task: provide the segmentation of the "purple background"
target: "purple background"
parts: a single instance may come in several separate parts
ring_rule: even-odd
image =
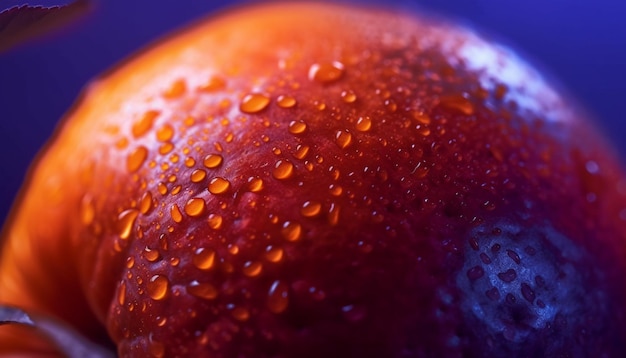
[[[0,182],[0,223],[5,218],[30,162],[52,132],[59,119],[77,97],[86,82],[136,50],[174,29],[235,2],[199,0],[166,1],[150,0],[101,0],[84,20],[44,38],[24,45],[0,56],[0,160],[2,171]],[[452,16],[495,35],[513,45],[557,78],[598,117],[599,126],[607,133],[624,158],[626,158],[626,54],[626,0],[428,0],[400,1],[366,1],[410,8],[421,7]],[[0,0],[0,10],[23,2],[13,0]],[[47,1],[32,2],[43,5],[62,4],[67,1]]]

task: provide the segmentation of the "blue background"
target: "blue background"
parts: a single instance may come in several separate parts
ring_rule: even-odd
[[[170,31],[237,2],[198,0],[165,1],[151,0],[101,0],[87,17],[69,27],[0,55],[0,223],[4,220],[31,161],[50,135],[58,121],[75,100],[85,83],[138,49]],[[560,80],[571,93],[596,115],[599,125],[626,159],[626,15],[626,0],[430,0],[398,1],[366,1],[409,8],[420,7],[455,18],[493,34],[519,50],[537,64]],[[23,2],[10,0],[0,0],[0,10]],[[56,1],[47,0],[32,3],[44,5],[64,4],[64,0]]]

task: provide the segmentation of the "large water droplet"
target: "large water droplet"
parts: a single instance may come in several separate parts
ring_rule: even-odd
[[[305,132],[307,128],[307,126],[305,122],[298,120],[294,120],[289,123],[289,129],[288,129],[291,134],[301,134]]]
[[[371,118],[367,116],[362,116],[364,117],[359,117],[356,123],[355,127],[358,131],[365,132],[369,131],[371,129],[372,121],[371,123]]]
[[[127,156],[127,168],[130,173],[134,172],[138,170],[142,166],[145,161],[147,157],[148,152],[147,148],[143,146],[140,146]]]
[[[256,261],[247,261],[244,265],[242,271],[246,276],[251,277],[255,277],[259,275],[261,273],[263,266],[260,262]]]
[[[216,298],[218,294],[218,292],[212,284],[208,283],[201,283],[195,280],[187,286],[187,292],[196,297],[207,300],[212,300]]]
[[[150,249],[149,247],[145,247],[143,251],[143,256],[146,260],[150,262],[154,262],[161,259],[161,256],[158,250],[154,249]]]
[[[300,211],[301,215],[305,216],[306,217],[314,217],[318,215],[321,212],[322,204],[316,201],[306,201],[302,206]]]
[[[267,260],[274,263],[280,262],[283,258],[284,252],[282,248],[270,245],[266,247],[266,251],[265,255]]]
[[[242,100],[240,106],[240,111],[251,114],[260,112],[268,106],[270,101],[270,97],[264,94],[257,93],[253,93],[245,96]]]
[[[335,61],[328,63],[317,63],[312,65],[309,70],[308,75],[310,80],[322,83],[331,83],[338,80],[343,76],[345,69],[344,65],[341,62]]]
[[[166,142],[170,141],[173,137],[174,133],[174,129],[171,125],[167,124],[166,123],[163,127],[159,128],[156,132],[156,137],[158,141],[162,142]]]
[[[272,284],[268,292],[268,296],[267,305],[270,311],[277,314],[284,312],[287,308],[289,303],[289,288],[287,284],[279,280],[275,280]]]
[[[153,275],[149,281],[146,286],[148,295],[155,300],[161,300],[165,298],[168,293],[170,284],[168,278],[162,275]]]
[[[444,107],[461,113],[465,115],[470,115],[474,114],[475,108],[471,101],[462,95],[450,95],[446,96],[442,96],[440,99],[440,105]]]
[[[342,91],[341,96],[344,102],[347,103],[353,103],[356,101],[357,97],[355,93],[351,90],[345,90],[347,91]]]
[[[209,192],[216,195],[221,194],[222,194],[228,191],[230,187],[230,182],[227,180],[223,178],[219,177],[214,177],[210,182],[208,186],[208,188]]]
[[[201,169],[196,169],[191,173],[190,178],[191,182],[196,183],[198,183],[202,181],[206,178],[207,174],[206,171],[205,171]]]
[[[287,160],[278,160],[280,161],[276,162],[275,167],[273,171],[273,176],[277,179],[282,180],[290,178],[293,174],[294,168],[293,164]]]
[[[171,84],[169,88],[164,91],[163,95],[165,98],[172,99],[177,98],[183,95],[186,91],[187,87],[185,81],[182,79],[177,79]]]
[[[136,219],[139,213],[136,209],[130,209],[126,210],[119,214],[118,219],[118,234],[121,239],[128,239],[130,236]]]
[[[217,154],[209,154],[204,158],[203,162],[204,166],[210,169],[213,169],[219,167],[223,162],[223,158],[221,155]]]
[[[171,217],[174,222],[179,223],[181,222],[183,218],[182,213],[180,210],[180,209],[177,204],[173,204],[170,209],[170,211]]]
[[[185,213],[191,217],[196,217],[202,215],[205,211],[206,207],[206,203],[205,202],[202,198],[199,198],[195,197],[197,198],[192,198],[188,200],[184,207]]]
[[[194,253],[192,260],[193,264],[199,269],[204,270],[208,270],[212,268],[214,264],[215,258],[215,251],[208,249],[202,248],[198,248]]]
[[[140,200],[139,207],[139,209],[142,214],[146,214],[152,209],[153,205],[153,198],[151,192],[147,191],[142,195],[142,196]]]
[[[118,302],[120,306],[123,306],[125,304],[126,294],[126,285],[125,281],[122,281],[119,287],[118,294]]]
[[[146,112],[142,116],[138,121],[133,124],[131,130],[134,137],[138,138],[144,135],[153,127],[154,121],[158,116],[161,112],[154,110],[150,110]]]
[[[335,137],[335,141],[338,146],[343,149],[347,148],[352,142],[352,134],[347,131],[343,130],[339,130],[338,132],[337,130]]]
[[[296,99],[290,96],[286,95],[282,95],[277,97],[277,105],[283,108],[291,108],[295,106],[297,104]]]
[[[296,241],[300,239],[301,233],[301,227],[299,223],[295,222],[286,221],[283,225],[281,232],[284,238],[289,241]]]
[[[261,191],[264,187],[264,183],[262,179],[257,177],[250,177],[248,180],[248,189],[252,192],[256,193]]]
[[[223,219],[221,215],[215,214],[210,214],[208,218],[208,223],[211,228],[215,230],[217,230],[221,228],[222,227]]]

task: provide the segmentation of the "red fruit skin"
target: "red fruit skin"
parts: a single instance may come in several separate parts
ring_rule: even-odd
[[[618,162],[575,105],[512,53],[463,28],[411,15],[330,5],[284,4],[254,7],[228,14],[200,25],[146,53],[95,85],[42,160],[64,166],[62,185],[73,193],[67,206],[71,247],[77,251],[68,265],[80,271],[80,288],[66,286],[84,293],[93,312],[107,328],[121,356],[294,357],[344,356],[433,357],[622,356],[625,350],[624,263],[626,181]],[[216,166],[202,163],[209,154],[219,154],[223,160]],[[150,125],[141,127],[145,112],[158,111]],[[40,163],[40,178],[59,167]],[[90,108],[96,103],[110,103],[104,114]],[[297,104],[288,107],[279,96],[292,96]],[[210,185],[217,177],[228,181],[228,187]],[[247,95],[262,94],[254,109]],[[166,124],[175,129],[172,139],[163,134]]]

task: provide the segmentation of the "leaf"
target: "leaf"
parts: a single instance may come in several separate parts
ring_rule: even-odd
[[[24,5],[13,7],[0,12],[0,54],[18,44],[51,31],[62,27],[66,25],[87,13],[91,6],[90,0],[78,0],[67,5],[48,7]]]
[[[13,324],[20,324],[32,327],[36,329],[49,339],[62,353],[69,358],[114,358],[116,354],[89,341],[84,337],[65,324],[52,318],[39,315],[30,315],[24,311],[18,308],[8,306],[0,305],[0,325]]]

